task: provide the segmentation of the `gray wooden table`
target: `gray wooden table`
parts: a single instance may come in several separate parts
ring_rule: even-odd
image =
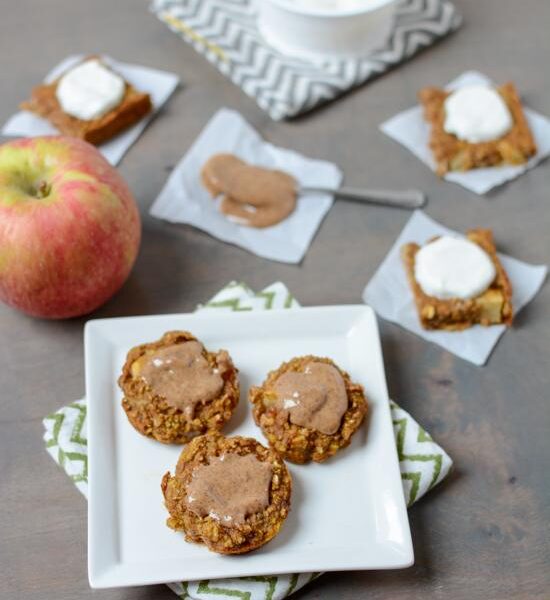
[[[443,83],[466,69],[476,68],[503,82],[513,78],[530,107],[549,114],[550,3],[539,0],[456,0],[466,20],[461,31],[408,63],[340,101],[294,122],[274,123],[237,89],[149,13],[143,0],[45,1],[0,1],[1,121],[8,117],[37,81],[60,59],[72,52],[105,52],[123,60],[177,71],[185,83],[128,154],[120,168],[140,203],[144,220],[143,246],[133,274],[121,292],[95,315],[99,317],[189,311],[231,279],[243,280],[256,289],[282,279],[304,305],[360,302],[360,293],[410,215],[402,211],[337,202],[323,224],[301,266],[289,266],[266,261],[186,227],[171,226],[147,217],[147,211],[172,167],[219,106],[235,107],[272,142],[340,164],[348,184],[374,186],[418,186],[430,195],[428,214],[459,231],[474,226],[492,227],[501,250],[533,263],[550,262],[549,162],[487,197],[479,197],[437,179],[423,165],[377,130],[378,123],[413,103],[419,86]],[[550,290],[547,284],[538,297],[517,319],[516,326],[503,337],[486,368],[475,367],[388,323],[380,324],[390,393],[425,426],[456,460],[454,476],[409,511],[416,556],[416,566],[401,572],[328,573],[295,595],[296,599],[414,598],[491,599],[548,597],[550,586],[550,487],[548,469],[550,431],[548,351],[550,347]],[[29,318],[0,306],[0,598],[11,599],[71,600],[93,598],[104,600],[173,598],[166,587],[90,591],[86,570],[86,502],[43,449],[42,416],[83,394],[82,320],[48,322]]]

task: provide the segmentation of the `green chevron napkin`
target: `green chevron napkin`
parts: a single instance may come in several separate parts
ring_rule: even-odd
[[[412,417],[392,401],[391,408],[400,467],[406,501],[409,506],[445,478],[452,466],[452,461],[448,455]],[[284,575],[168,583],[169,587],[183,600],[232,599],[253,600],[282,600],[320,575],[320,572]],[[47,450],[56,462],[62,467],[84,496],[87,496],[87,448],[86,425],[86,400],[82,399],[71,403],[45,418],[43,422],[45,429],[44,438]],[[242,311],[278,309],[296,309],[300,306],[283,283],[277,282],[256,293],[244,284],[233,282],[224,288],[207,303],[199,306],[197,310],[219,310]]]

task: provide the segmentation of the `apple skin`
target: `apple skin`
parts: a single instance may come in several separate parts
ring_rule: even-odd
[[[12,141],[0,146],[0,300],[30,315],[55,319],[74,317],[89,313],[107,301],[125,282],[135,261],[140,244],[141,228],[139,212],[131,192],[120,174],[109,164],[95,147],[79,139],[61,136],[46,136]]]

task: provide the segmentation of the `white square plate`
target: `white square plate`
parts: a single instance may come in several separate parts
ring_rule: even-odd
[[[187,314],[95,320],[88,323],[85,330],[86,390],[88,402],[89,475],[88,532],[88,565],[90,585],[97,588],[177,581],[299,572],[402,568],[413,564],[412,545],[397,456],[376,319],[372,308],[365,306],[333,306],[290,310],[219,314]],[[157,339],[167,330],[188,329],[210,349],[227,348],[240,372],[242,396],[236,413],[224,429],[224,434],[250,436],[266,443],[259,428],[255,426],[247,400],[249,385],[262,383],[268,371],[294,356],[310,354],[330,357],[364,387],[370,403],[369,422],[355,435],[351,446],[323,464],[289,465],[293,480],[292,510],[279,535],[267,545],[245,556],[223,556],[210,552],[203,546],[185,542],[182,534],[172,531],[164,524],[167,516],[160,490],[161,475],[175,467],[181,447],[163,445],[138,434],[130,425],[120,405],[121,393],[115,383],[130,347]]]

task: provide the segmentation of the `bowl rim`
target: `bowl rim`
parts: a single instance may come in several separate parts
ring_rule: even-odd
[[[306,8],[292,5],[291,0],[257,0],[258,3],[270,3],[290,13],[298,14],[304,16],[309,16],[329,19],[334,18],[352,16],[358,16],[371,13],[381,8],[397,3],[397,0],[365,0],[368,4],[368,8],[362,7],[343,10],[318,9]]]

